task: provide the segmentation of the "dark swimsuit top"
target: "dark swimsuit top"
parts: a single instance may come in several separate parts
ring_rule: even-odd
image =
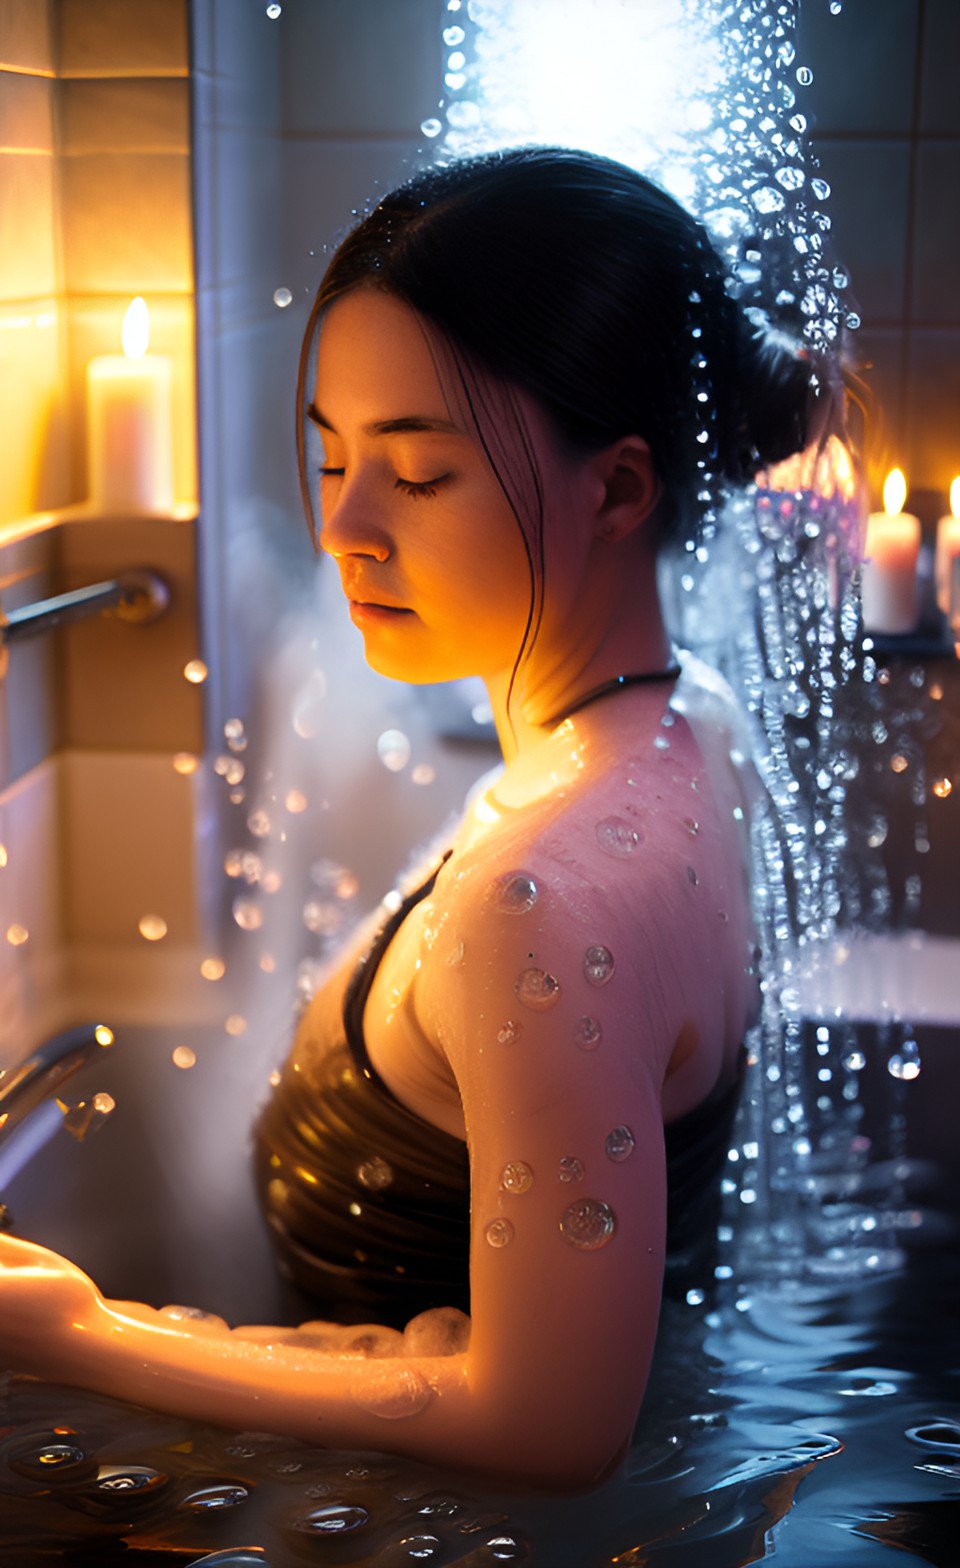
[[[343,1033],[311,1062],[288,1063],[254,1130],[257,1185],[283,1273],[315,1299],[318,1314],[343,1322],[378,1322],[402,1327],[412,1316],[431,1307],[450,1306],[469,1312],[469,1163],[465,1142],[432,1125],[398,1101],[370,1064],[363,1033],[363,1012],[382,956],[409,911],[433,890],[437,871],[390,915],[356,967],[343,997]],[[713,1091],[696,1109],[666,1125],[668,1279],[682,1283],[715,1233],[719,1204],[719,1171],[725,1159],[743,1073],[731,1086]]]

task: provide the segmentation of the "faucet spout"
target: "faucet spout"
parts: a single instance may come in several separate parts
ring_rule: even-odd
[[[59,1088],[72,1074],[94,1061],[101,1051],[114,1043],[113,1031],[103,1024],[78,1026],[51,1038],[40,1046],[23,1062],[0,1071],[0,1193],[37,1150],[45,1144],[62,1122],[63,1112],[55,1097]]]

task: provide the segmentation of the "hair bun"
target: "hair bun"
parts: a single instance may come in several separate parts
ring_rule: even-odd
[[[758,469],[780,462],[809,445],[821,427],[819,400],[822,368],[808,350],[777,329],[745,321],[735,393],[738,406],[737,450],[730,453],[725,476],[736,484],[748,481]]]

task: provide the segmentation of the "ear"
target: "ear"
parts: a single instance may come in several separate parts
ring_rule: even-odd
[[[614,541],[624,538],[644,523],[658,505],[662,492],[662,483],[656,471],[648,443],[640,436],[626,436],[596,455],[592,460],[595,478],[599,482],[600,502],[595,515],[595,531],[598,538]]]

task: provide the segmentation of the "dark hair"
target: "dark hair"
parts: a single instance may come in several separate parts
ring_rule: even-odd
[[[321,313],[335,298],[360,285],[375,286],[409,304],[472,366],[535,396],[548,412],[559,435],[577,447],[595,451],[630,433],[646,438],[671,505],[667,523],[689,536],[723,488],[749,481],[758,469],[801,450],[809,440],[818,381],[812,362],[792,344],[754,325],[726,290],[723,267],[702,226],[669,195],[637,171],[599,155],[550,147],[529,147],[486,154],[426,170],[383,198],[343,241],[328,265],[314,307],[301,361],[301,413],[310,348]]]

